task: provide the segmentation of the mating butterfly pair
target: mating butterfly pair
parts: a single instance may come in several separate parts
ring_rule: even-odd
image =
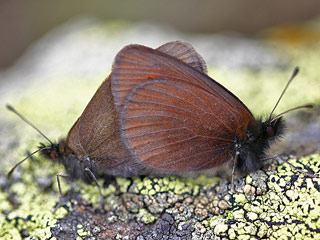
[[[100,86],[82,114],[71,129],[66,139],[54,144],[50,142],[49,146],[43,146],[39,149],[46,157],[63,163],[73,178],[81,178],[85,175],[84,170],[94,173],[98,168],[107,174],[128,177],[138,175],[182,175],[186,173],[200,173],[204,170],[216,169],[232,161],[233,176],[236,168],[240,173],[252,172],[262,167],[262,161],[271,143],[283,133],[284,121],[280,115],[272,116],[277,104],[271,113],[269,118],[264,121],[255,118],[246,106],[232,93],[207,75],[207,68],[203,59],[190,44],[184,41],[175,41],[164,44],[155,50],[141,45],[130,45],[123,48],[117,55],[114,61],[111,74]],[[297,68],[285,89],[297,73]],[[309,105],[301,107],[312,107]]]

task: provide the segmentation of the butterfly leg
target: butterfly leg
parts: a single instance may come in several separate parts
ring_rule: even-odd
[[[239,151],[236,151],[235,155],[233,159],[233,163],[232,174],[231,189],[231,192],[234,193],[235,193],[235,185],[234,181],[235,177],[235,171],[236,167],[239,154],[240,154]]]
[[[54,208],[53,213],[62,206],[63,206],[63,205],[66,201],[66,200],[63,196],[62,189],[61,191],[61,186],[60,177],[62,177],[67,178],[71,176],[68,174],[57,174],[56,177],[57,177],[57,181],[60,195],[59,200],[59,201],[56,207]]]
[[[101,197],[99,203],[100,206],[103,210],[104,205],[104,201],[105,199],[102,193],[101,187],[97,180],[95,176],[89,168],[85,168],[84,170],[89,174],[94,181],[97,186],[99,190],[99,192]]]

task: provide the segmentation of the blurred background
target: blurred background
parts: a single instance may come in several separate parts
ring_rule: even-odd
[[[131,22],[145,22],[163,25],[183,32],[194,33],[212,33],[230,31],[248,35],[254,35],[264,29],[281,24],[290,24],[310,19],[320,14],[320,3],[316,0],[303,1],[293,0],[278,1],[274,0],[259,2],[252,0],[226,1],[208,0],[199,1],[191,0],[165,0],[161,1],[147,0],[130,1],[126,0],[87,1],[71,0],[66,3],[64,0],[50,1],[32,0],[16,1],[0,0],[0,27],[1,31],[0,42],[0,65],[2,69],[10,66],[18,59],[33,42],[39,39],[56,27],[64,24],[74,18],[84,18],[88,17],[107,22],[118,20]]]
[[[227,1],[205,0],[201,1],[189,0],[184,1],[178,0],[151,1],[145,0],[130,1],[126,0],[122,1],[84,1],[72,0],[67,2],[60,0],[52,2],[38,0],[14,1],[1,0],[0,3],[0,24],[1,34],[0,38],[1,42],[0,49],[1,54],[0,59],[0,67],[3,68],[7,67],[14,63],[24,52],[27,47],[35,41],[54,28],[65,23],[75,17],[92,17],[98,20],[105,21],[123,20],[133,22],[143,21],[166,25],[184,32],[195,33],[212,33],[222,31],[234,31],[246,34],[255,34],[265,28],[281,24],[297,22],[309,19],[316,16],[320,13],[320,5],[319,1],[313,0],[307,1],[291,0],[279,1],[273,0],[269,1],[259,2],[252,0]]]

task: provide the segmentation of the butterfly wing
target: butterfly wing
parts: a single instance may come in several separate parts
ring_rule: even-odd
[[[252,115],[243,103],[229,91],[202,72],[176,58],[159,51],[139,45],[129,45],[119,52],[114,63],[111,77],[112,89],[120,116],[120,122],[123,141],[135,160],[141,162],[148,167],[165,172],[171,172],[175,173],[194,170],[198,170],[217,166],[232,157],[235,137],[244,138],[248,123],[254,120]]]
[[[198,70],[207,73],[207,67],[205,62],[201,55],[197,52],[196,51],[191,44],[185,41],[181,40],[176,40],[178,41],[174,41],[166,43],[156,49],[156,50],[172,56],[184,62]]]
[[[88,158],[92,160],[101,168],[111,169],[112,168],[122,164],[128,160],[130,156],[123,144],[120,135],[118,116],[117,112],[115,108],[109,79],[106,79],[98,89],[93,97],[86,107],[82,114],[69,132],[66,143],[74,152],[78,159],[84,160]]]

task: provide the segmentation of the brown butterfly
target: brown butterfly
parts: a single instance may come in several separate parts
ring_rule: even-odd
[[[207,68],[203,59],[190,44],[184,41],[173,41],[165,44],[156,49],[149,48],[141,45],[130,45],[123,48],[116,56],[110,76],[100,86],[82,114],[71,129],[66,139],[49,146],[42,145],[39,150],[48,158],[62,163],[73,178],[84,178],[86,169],[93,177],[97,168],[110,175],[129,177],[139,175],[182,175],[189,172],[199,173],[203,170],[212,170],[232,162],[233,175],[236,168],[241,173],[252,172],[262,167],[262,162],[269,147],[283,133],[284,121],[281,115],[273,116],[274,111],[289,84],[299,70],[297,68],[294,73],[269,117],[263,121],[259,118],[255,118],[246,106],[232,93],[207,75]],[[295,108],[312,107],[310,105]]]

